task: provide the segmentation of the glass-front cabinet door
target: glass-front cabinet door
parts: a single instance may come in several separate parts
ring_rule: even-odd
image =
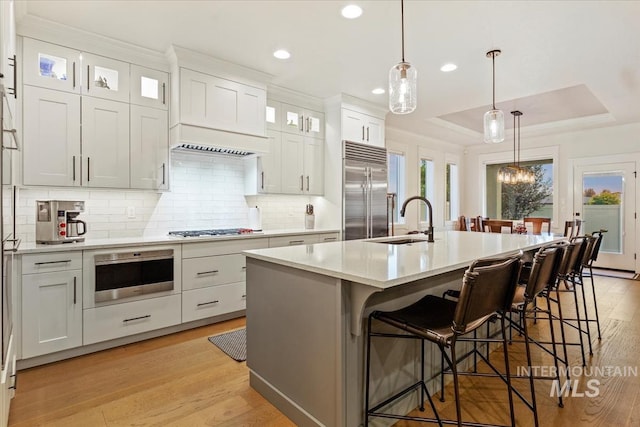
[[[324,138],[324,114],[310,110],[305,110],[304,112],[305,132],[306,134],[315,138]]]
[[[124,102],[129,102],[129,88],[130,84],[129,79],[129,63],[123,62],[100,56],[86,53],[83,53],[82,57],[83,77],[83,95]]]
[[[280,102],[267,99],[266,105],[265,116],[266,125],[268,130],[281,131],[282,125],[282,103]]]
[[[282,114],[283,120],[282,131],[290,133],[300,133],[317,138],[324,138],[324,114],[316,111],[304,109],[296,106],[282,103]]]
[[[81,55],[79,51],[29,38],[25,37],[23,46],[24,60],[23,80],[24,84],[42,87],[69,92],[80,93],[81,81]]]
[[[169,101],[169,78],[168,73],[135,65],[131,64],[131,86],[130,103],[138,105],[152,107],[167,110]]]

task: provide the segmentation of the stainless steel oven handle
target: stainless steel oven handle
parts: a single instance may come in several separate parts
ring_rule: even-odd
[[[212,271],[198,272],[197,274],[198,276],[205,275],[215,274],[219,272],[219,270],[210,270]]]
[[[145,315],[137,317],[126,319],[123,320],[123,323],[129,322],[133,321],[146,319],[151,317],[151,315],[149,314],[147,315]]]

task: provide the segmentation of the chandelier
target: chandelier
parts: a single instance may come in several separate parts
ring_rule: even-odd
[[[510,111],[514,118],[514,124],[513,128],[514,136],[514,151],[513,164],[500,168],[497,178],[499,182],[507,184],[530,183],[535,183],[535,174],[530,169],[521,167],[520,164],[520,118],[523,114],[520,110]],[[516,155],[516,117],[517,119],[517,158]]]

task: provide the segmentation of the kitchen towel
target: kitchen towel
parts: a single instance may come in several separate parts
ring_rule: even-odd
[[[249,208],[248,220],[248,227],[254,231],[262,231],[262,227],[261,214],[260,210],[257,206]]]

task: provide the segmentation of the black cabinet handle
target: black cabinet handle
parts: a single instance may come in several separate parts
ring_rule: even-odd
[[[77,296],[76,291],[77,279],[74,275],[73,292],[73,304],[75,305],[77,300],[76,299]]]
[[[88,157],[87,160],[87,182],[91,181],[90,180],[90,157]]]
[[[151,317],[151,315],[147,314],[149,315],[145,315],[137,317],[126,319],[123,320],[123,323],[125,323],[133,321],[146,319]]]
[[[13,83],[14,87],[12,88],[7,88],[8,91],[13,95],[16,100],[17,98],[17,68],[16,55],[11,56],[13,57],[7,58],[14,63],[7,64],[12,67],[13,67]]]
[[[213,301],[201,303],[198,303],[197,306],[198,307],[214,304],[220,303],[219,302],[219,300],[215,300]]]
[[[162,165],[162,185],[165,185],[165,176],[166,176],[165,172],[166,166],[164,162]]]
[[[74,90],[76,86],[76,64],[77,63],[73,62],[72,67],[72,83]]]
[[[162,85],[162,103],[163,105],[166,104],[165,89],[166,85],[164,82]]]
[[[17,390],[17,377],[18,379],[17,373],[12,374],[14,375],[9,376],[14,379],[13,384],[12,386],[8,387],[8,389]]]
[[[37,262],[33,264],[35,265],[45,265],[54,264],[65,263],[69,263],[73,261],[69,259],[67,260],[54,261],[42,262]]]
[[[213,274],[215,274],[219,272],[219,270],[210,270],[212,271],[199,272],[198,271],[197,276]]]

